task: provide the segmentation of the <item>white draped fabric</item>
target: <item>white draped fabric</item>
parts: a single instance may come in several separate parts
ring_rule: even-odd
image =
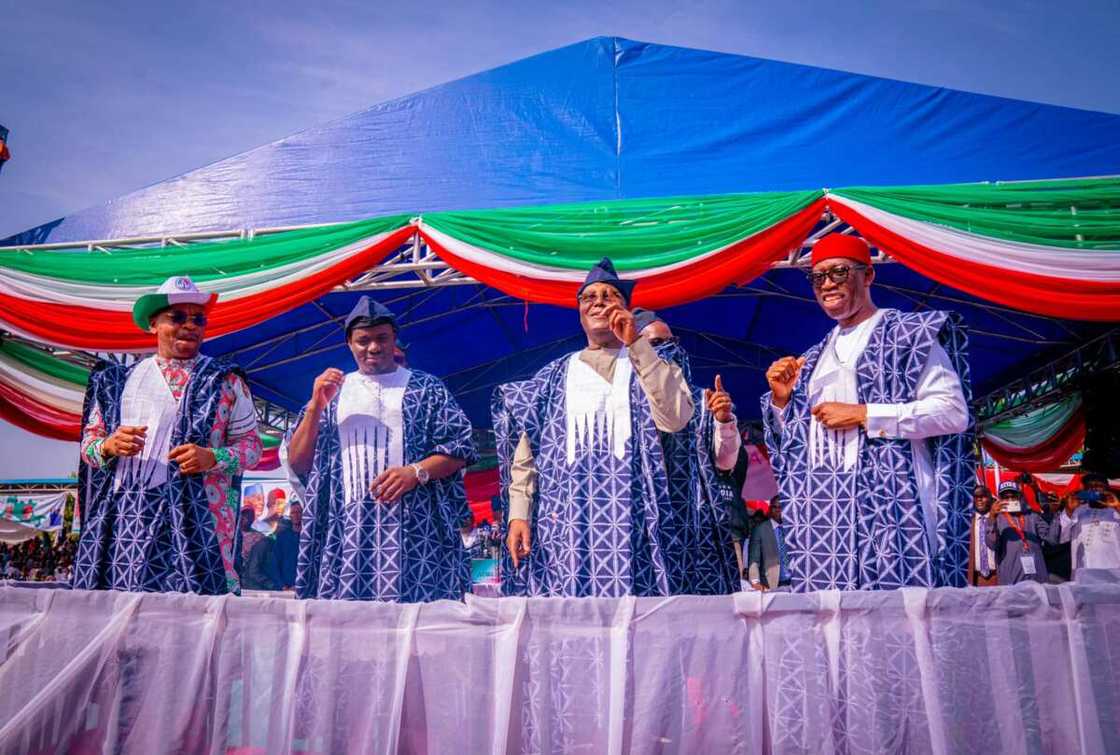
[[[106,752],[271,753],[489,753],[528,752],[645,753],[1120,752],[1120,583],[868,592],[622,599],[482,599],[414,605],[72,591],[0,584],[0,753]]]

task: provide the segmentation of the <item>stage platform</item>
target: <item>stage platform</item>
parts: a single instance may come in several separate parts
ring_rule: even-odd
[[[739,594],[733,596],[620,599],[487,599],[407,605],[38,589],[11,583],[0,585],[0,750],[4,753],[518,753],[1009,753],[1120,753],[1120,583],[1103,581],[979,589],[910,589],[887,593]]]

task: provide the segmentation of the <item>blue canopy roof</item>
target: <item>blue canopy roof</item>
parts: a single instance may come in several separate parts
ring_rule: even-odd
[[[656,196],[830,187],[1032,179],[1120,174],[1120,117],[761,59],[609,38],[595,38],[403,97],[146,188],[12,237],[4,243],[34,243],[330,222],[394,213]],[[478,424],[488,425],[488,398],[493,384],[523,375],[582,342],[574,311],[523,303],[481,286],[373,294],[399,314],[412,365],[444,377]],[[708,382],[720,371],[747,416],[756,415],[755,398],[765,387],[761,372],[775,356],[801,352],[830,327],[798,271],[773,271],[750,286],[663,313],[692,354],[698,381]],[[972,328],[973,383],[981,393],[1106,329],[1106,325],[1053,320],[1006,310],[922,278],[897,264],[879,270],[875,301],[881,306],[957,309]],[[209,353],[232,355],[249,370],[257,394],[295,409],[305,400],[314,375],[329,365],[349,366],[340,327],[329,318],[346,314],[357,295],[333,294],[255,328],[208,342]]]

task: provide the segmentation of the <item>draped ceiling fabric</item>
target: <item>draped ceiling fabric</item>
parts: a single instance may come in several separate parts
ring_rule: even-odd
[[[1010,184],[934,186],[752,194],[631,200],[421,215],[411,222],[405,215],[282,233],[248,241],[200,242],[170,249],[130,249],[113,253],[61,251],[0,251],[0,299],[5,305],[0,326],[60,346],[119,351],[150,348],[151,338],[134,327],[128,312],[138,295],[150,292],[174,271],[189,271],[201,285],[222,295],[211,316],[210,334],[216,336],[255,325],[315,299],[411,239],[417,230],[438,255],[457,269],[508,294],[530,301],[571,307],[586,271],[608,250],[622,276],[639,281],[634,303],[655,309],[686,304],[750,282],[801,245],[829,208],[885,251],[919,273],[1011,307],[1040,314],[1106,321],[1120,320],[1120,178]]]
[[[89,371],[36,348],[10,340],[0,340],[0,416],[30,432],[54,439],[76,441],[80,439],[82,407]],[[280,437],[263,433],[261,437],[264,453],[255,469],[264,471],[279,468]]]
[[[126,288],[141,289],[168,270],[194,273],[226,293],[215,314],[206,350],[245,365],[254,394],[294,410],[305,402],[314,376],[329,366],[350,366],[337,322],[359,294],[327,292],[354,270],[374,264],[415,232],[448,260],[489,285],[375,293],[401,315],[411,364],[441,376],[477,425],[487,426],[490,390],[579,345],[580,334],[572,311],[532,302],[567,303],[579,263],[602,254],[627,257],[624,274],[644,277],[637,300],[661,308],[690,354],[698,381],[709,385],[717,371],[744,408],[765,388],[761,372],[776,357],[800,352],[829,327],[798,270],[765,271],[825,204],[904,264],[878,267],[876,297],[879,306],[955,308],[971,327],[972,375],[979,395],[1107,330],[1115,316],[1117,282],[1108,268],[1115,245],[1092,234],[1112,220],[1079,199],[1074,219],[1052,201],[1023,237],[1007,227],[1031,212],[997,207],[1011,191],[1052,192],[1047,186],[989,184],[980,208],[961,186],[937,191],[934,185],[1120,175],[1120,117],[766,60],[610,38],[596,38],[402,97],[15,235],[4,243],[24,244],[324,223],[337,224],[337,244],[278,253],[267,267],[254,252],[240,268],[169,255],[161,262],[111,248],[68,278],[62,263],[54,269],[5,265],[0,300],[6,329],[49,342],[69,341],[83,348],[147,348],[144,335],[125,330]],[[627,234],[590,235],[550,248],[555,230],[530,226],[544,205],[550,228],[584,226],[579,205],[598,208],[615,225],[659,207],[681,226],[680,236],[634,224]],[[284,277],[285,267],[316,270],[310,281]],[[14,398],[0,389],[0,410]],[[682,200],[667,210],[663,197]]]
[[[1013,418],[989,425],[980,432],[983,447],[994,459],[1007,468],[1022,472],[1055,472],[1073,456],[1085,443],[1086,421],[1081,395],[1074,393],[1054,402]]]
[[[1120,752],[1120,655],[1115,652],[1120,615],[1120,587],[1115,582],[876,592],[602,599],[469,599],[464,603],[398,604],[78,591],[0,585],[0,742],[0,753],[121,752],[507,753],[518,752],[657,753],[661,752],[778,753],[831,752],[1079,752],[1091,755]]]

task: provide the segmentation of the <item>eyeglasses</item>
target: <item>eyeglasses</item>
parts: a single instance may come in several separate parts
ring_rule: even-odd
[[[608,290],[599,294],[591,293],[580,294],[577,298],[579,305],[586,306],[596,302],[611,303],[622,302],[623,300],[620,294],[612,290]]]
[[[676,337],[665,337],[663,338],[652,338],[648,339],[649,344],[655,348],[665,344],[671,344],[675,345],[679,343],[679,339]]]
[[[836,284],[842,284],[847,281],[851,272],[855,270],[866,270],[868,266],[860,264],[861,265],[841,265],[835,266],[823,271],[815,272],[808,272],[807,276],[813,288],[818,289],[822,287],[826,277]]]
[[[190,314],[180,310],[172,310],[165,313],[169,321],[176,325],[183,325],[189,321],[198,327],[205,327],[209,318],[203,313]]]

